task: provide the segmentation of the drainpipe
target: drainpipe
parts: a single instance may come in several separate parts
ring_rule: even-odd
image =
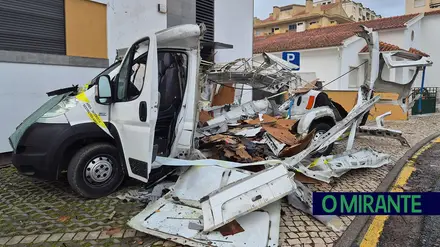
[[[418,101],[418,112],[421,113],[422,111],[422,100],[424,85],[425,79],[426,65],[423,69],[422,80],[420,91],[421,95]]]

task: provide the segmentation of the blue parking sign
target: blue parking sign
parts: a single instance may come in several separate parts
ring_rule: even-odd
[[[300,67],[300,53],[298,52],[283,52],[282,55],[283,60],[284,60]],[[296,69],[294,70],[300,70],[298,69],[300,68]]]

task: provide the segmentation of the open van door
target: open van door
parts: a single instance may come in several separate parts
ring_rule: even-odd
[[[154,34],[139,40],[131,46],[122,62],[119,74],[114,79],[114,86],[112,89],[112,101],[110,113],[110,123],[116,128],[118,136],[114,136],[115,140],[119,139],[129,176],[144,182],[148,182],[148,177],[151,170],[151,165],[154,160],[154,136],[158,110],[158,83],[157,46],[156,37]]]

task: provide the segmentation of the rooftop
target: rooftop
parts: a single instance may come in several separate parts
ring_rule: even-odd
[[[319,15],[319,13],[308,13],[307,14],[305,10],[303,10],[294,15],[290,18],[288,20],[296,19],[307,16],[308,15]],[[255,25],[257,26],[273,22],[282,21],[286,21],[286,19],[279,20],[275,19],[272,15],[267,18],[262,20]],[[320,6],[320,10],[322,11],[326,11],[336,7],[340,4],[338,3],[331,3],[333,4],[321,5]],[[290,10],[291,9],[296,6],[299,7],[305,7],[305,5],[293,4],[289,5],[283,6],[280,7],[276,6],[273,7],[278,7],[282,11]]]
[[[414,48],[411,48],[408,50],[403,49],[398,46],[384,42],[380,42],[380,50],[381,52],[392,51],[408,51],[411,53],[427,57],[429,57],[429,55],[421,51]],[[360,53],[364,53],[368,52],[369,49],[368,46],[365,46],[360,52]]]
[[[264,36],[255,37],[253,49],[254,53],[270,52],[274,52],[290,50],[298,50],[338,46],[342,45],[345,40],[361,31],[360,24],[374,29],[375,31],[382,30],[402,28],[406,27],[406,23],[418,15],[417,14],[413,14],[372,20],[368,21],[342,24],[303,31],[304,32],[290,32]]]

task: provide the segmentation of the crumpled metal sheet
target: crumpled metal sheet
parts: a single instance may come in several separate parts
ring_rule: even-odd
[[[202,197],[217,189],[225,186],[241,179],[252,175],[252,173],[241,169],[228,169],[216,166],[211,167],[205,166],[203,167],[193,167],[183,174],[176,183],[173,190],[155,202],[147,206],[144,210],[129,221],[128,225],[137,230],[158,237],[189,246],[209,246],[230,247],[237,246],[274,247],[278,246],[279,234],[281,203],[277,201],[256,211],[250,213],[236,219],[236,222],[242,227],[244,231],[238,234],[223,236],[220,231],[204,232],[199,230],[203,223],[203,219],[200,201]]]
[[[243,122],[247,124],[253,125],[264,124],[272,123],[276,123],[278,119],[269,115],[265,114],[264,114],[260,117],[248,120],[244,120]]]
[[[391,162],[390,155],[377,152],[369,148],[358,151],[352,149],[341,154],[328,156],[319,158],[305,166],[301,163],[298,165],[296,170],[312,178],[328,183],[330,183],[332,178],[337,178],[349,171],[354,169],[369,168],[378,168]]]

